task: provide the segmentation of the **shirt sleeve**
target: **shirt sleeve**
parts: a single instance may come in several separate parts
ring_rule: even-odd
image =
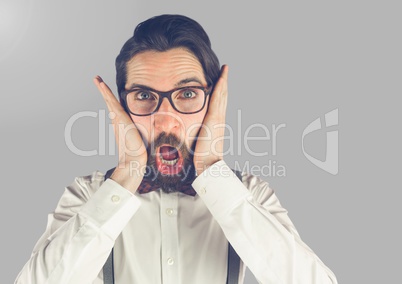
[[[30,259],[25,265],[17,277],[15,283],[33,284],[38,283],[56,284],[65,283],[92,283],[100,272],[109,255],[117,237],[140,206],[140,202],[134,195],[114,181],[109,179],[103,182],[104,176],[98,171],[89,176],[76,178],[74,182],[66,188],[54,212],[48,216],[48,222],[46,230],[35,246]]]
[[[323,284],[328,283],[337,283],[336,277],[301,239],[293,224],[288,217],[287,212],[280,204],[273,190],[269,188],[268,184],[259,178],[251,175],[244,175],[242,183],[224,161],[219,161],[206,169],[200,176],[195,179],[192,185],[204,202],[209,210],[221,227],[226,237],[242,260],[260,283],[304,283],[308,284],[317,283]]]

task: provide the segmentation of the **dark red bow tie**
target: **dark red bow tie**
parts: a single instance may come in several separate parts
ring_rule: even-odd
[[[148,193],[152,191],[154,191],[160,188],[160,186],[154,183],[150,180],[144,177],[137,191],[141,194]],[[194,189],[191,185],[192,181],[191,182],[183,183],[179,185],[179,187],[178,191],[188,195],[195,196],[196,194],[195,190]]]
[[[153,181],[146,177],[144,177],[137,191],[141,194],[147,193],[157,190],[161,187],[154,183],[153,182]],[[195,176],[193,180],[180,184],[179,187],[178,191],[191,196],[195,196],[197,194],[196,193],[194,189],[191,185],[193,181],[195,178]],[[113,169],[108,170],[106,174],[105,175],[105,180],[110,177],[115,169],[116,168],[111,168]]]

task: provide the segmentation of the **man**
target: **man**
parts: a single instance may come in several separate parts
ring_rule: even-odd
[[[243,173],[238,177],[223,161],[223,141],[227,96],[228,66],[223,66],[220,71],[218,59],[213,52],[207,35],[200,25],[187,17],[175,15],[163,15],[147,20],[136,27],[133,37],[126,42],[116,60],[117,81],[120,103],[99,76],[93,80],[106,101],[114,127],[119,149],[119,162],[109,177],[95,171],[91,176],[79,177],[66,189],[54,213],[50,215],[46,231],[36,245],[30,259],[17,278],[16,283],[104,283],[110,280],[116,283],[226,283],[235,275],[235,283],[242,283],[246,265],[261,283],[336,283],[336,277],[302,241],[284,209],[267,183],[247,173]],[[231,246],[241,259],[239,266],[229,272]]]

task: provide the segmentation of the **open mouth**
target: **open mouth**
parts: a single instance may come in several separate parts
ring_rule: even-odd
[[[183,159],[180,150],[179,150],[171,145],[165,144],[157,148],[156,161],[156,165],[159,172],[163,174],[169,175],[173,175],[178,173],[182,170],[183,164]]]

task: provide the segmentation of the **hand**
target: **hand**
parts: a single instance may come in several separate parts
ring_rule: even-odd
[[[194,164],[198,176],[208,167],[218,161],[223,159],[223,147],[225,127],[225,120],[227,103],[228,91],[227,81],[228,77],[228,66],[223,64],[220,77],[214,88],[214,90],[210,98],[208,110],[198,135],[194,153]]]
[[[130,191],[135,192],[142,180],[144,174],[147,161],[147,151],[141,136],[137,128],[134,123],[118,101],[108,86],[103,81],[100,76],[97,76],[93,79],[95,84],[103,96],[109,111],[109,116],[112,120],[116,140],[118,148],[119,163],[111,177],[114,180]]]

